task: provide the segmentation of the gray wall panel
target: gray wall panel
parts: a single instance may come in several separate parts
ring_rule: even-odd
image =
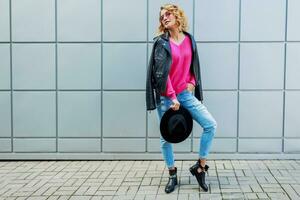
[[[215,138],[212,143],[211,150],[211,152],[228,153],[232,153],[236,152],[236,143],[237,143],[236,139],[228,138]],[[194,138],[193,141],[193,152],[198,153],[199,153],[200,145],[201,138]]]
[[[202,84],[204,89],[237,89],[238,85],[238,44],[232,44],[228,43],[224,44],[220,43],[205,43],[203,44],[198,44],[198,47],[202,77]]]
[[[190,137],[181,143],[173,144],[172,144],[174,152],[174,153],[178,152],[177,153],[191,152],[191,139]],[[151,152],[160,152],[160,139],[158,138],[150,138],[152,139],[148,139],[147,144],[148,142],[148,151]]]
[[[55,1],[51,0],[24,0],[20,1],[16,0],[11,0],[12,6],[12,41],[55,41]]]
[[[103,44],[103,85],[104,89],[145,89],[146,77],[146,50],[147,52],[146,44]]]
[[[196,40],[201,41],[237,41],[239,32],[239,0],[228,0],[224,1],[214,0],[195,0],[195,24],[197,25],[195,29],[195,36]]]
[[[38,91],[34,92],[19,92],[13,92],[13,121],[14,137],[56,137],[56,126],[55,103],[55,92],[42,92]]]
[[[10,10],[9,7],[9,0],[0,0],[0,33],[0,41],[9,41],[10,39],[9,21]]]
[[[282,108],[283,100],[283,93],[280,91],[248,91],[246,92],[240,92],[239,115],[239,137],[246,137],[280,137],[282,136],[283,116],[283,106]]]
[[[242,43],[241,45],[240,56],[240,89],[283,89],[284,81],[284,43]]]
[[[0,131],[0,137],[11,137],[11,96],[10,92],[6,92],[2,91],[0,93]]]
[[[0,89],[10,89],[10,48],[9,44],[0,44]]]
[[[300,89],[300,81],[299,77],[300,71],[300,43],[288,43],[286,49],[287,47],[286,54],[286,88],[289,89]]]
[[[239,152],[243,152],[262,153],[278,153],[282,151],[282,140],[280,139],[239,139],[239,144],[238,148]]]
[[[55,152],[56,150],[56,140],[55,138],[43,139],[37,138],[31,139],[27,138],[24,138],[20,139],[14,139],[13,142],[14,148],[14,152],[37,152],[35,153],[42,152]]]
[[[106,90],[103,94],[103,137],[146,137],[146,118],[145,105],[146,107],[145,98],[145,92],[132,91],[126,92],[106,92]]]
[[[0,152],[10,152],[11,150],[11,139],[8,139],[0,138]]]
[[[104,138],[103,141],[103,151],[106,152],[122,152],[120,153],[127,152],[144,152],[146,151],[145,147],[146,147],[145,139],[110,139]]]
[[[57,27],[58,31],[57,32],[59,41],[101,41],[101,1],[97,0],[61,0],[57,2]]]
[[[12,55],[14,59],[12,64],[13,82],[13,89],[55,89],[55,44],[14,44],[12,47]]]
[[[296,0],[158,0],[0,0],[0,159],[73,159],[161,159],[159,122],[157,116],[157,111],[147,112],[145,98],[146,72],[159,20],[160,6],[166,3],[175,3],[183,8],[188,19],[188,30],[196,39],[200,61],[204,99],[204,104],[216,120],[218,125],[211,151],[213,158],[293,158],[300,157],[300,138],[298,120],[300,93],[300,42],[299,13],[300,3]],[[181,144],[174,145],[175,158],[191,159],[197,157],[203,129],[194,120],[194,128],[189,139]]]
[[[87,91],[82,92],[72,91],[66,92],[59,92],[58,97],[58,137],[101,137],[101,96],[100,92],[95,91],[91,92]]]
[[[58,139],[58,151],[61,152],[100,152],[101,144],[101,143],[100,139],[87,139],[83,138],[73,139],[66,139],[68,138],[60,139],[62,138]]]
[[[159,153],[161,152],[160,145],[160,139],[158,138],[149,138],[147,141],[147,151],[153,153]]]
[[[241,0],[241,41],[283,41],[285,37],[285,24],[286,0]]]
[[[284,145],[285,147],[284,152],[291,153],[299,153],[300,151],[300,139],[284,139]]]
[[[147,2],[146,0],[129,0],[125,1],[121,0],[103,0],[103,41],[145,41],[147,36]]]
[[[295,41],[295,40],[299,41],[300,39],[300,28],[299,24],[300,14],[299,9],[300,11],[300,1],[298,0],[288,0],[288,9],[287,26],[288,26],[287,33],[287,40],[291,41]]]
[[[101,44],[86,44],[58,44],[58,89],[101,89]]]
[[[287,137],[299,137],[300,139],[300,127],[299,118],[300,108],[299,104],[300,100],[300,91],[286,91],[285,96],[286,94],[285,103],[285,121],[284,119],[285,125],[285,131],[284,136]]]
[[[147,112],[148,128],[148,137],[160,137],[160,131],[159,120],[157,110],[154,110],[150,112]]]

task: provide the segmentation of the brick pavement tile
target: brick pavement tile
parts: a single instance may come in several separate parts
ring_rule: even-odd
[[[54,192],[58,190],[57,189],[60,187],[58,186],[51,186],[46,192],[45,191],[43,195],[47,195],[48,196],[53,195]]]
[[[95,195],[104,196],[114,196],[116,192],[115,190],[102,190],[100,191],[96,191]]]
[[[27,196],[27,197],[32,195],[33,193],[33,191],[16,191],[10,195],[8,196]]]
[[[251,184],[250,186],[253,191],[253,192],[258,193],[263,193],[262,187],[258,184]]]
[[[200,194],[199,193],[197,194],[189,194],[188,197],[189,200],[200,200]]]
[[[136,195],[117,195],[113,197],[113,200],[133,200],[135,196]]]
[[[89,186],[83,186],[79,187],[75,192],[74,195],[81,195],[85,194],[85,193],[89,188]]]
[[[0,200],[16,200],[17,197],[1,197],[0,195]],[[27,198],[27,197],[26,196],[26,198]]]
[[[61,195],[63,196],[59,196],[58,200],[69,200],[70,196],[66,195]]]
[[[151,181],[151,177],[144,177],[141,183],[141,185],[150,185]]]
[[[106,180],[105,179],[95,178],[89,178],[87,179],[78,179],[77,182],[79,182],[79,180],[83,180],[81,182],[81,184],[79,183],[77,183],[81,185],[88,186],[93,186],[90,184],[104,184],[102,183]]]
[[[268,195],[266,194],[268,193],[256,193],[256,195],[257,195],[259,199],[269,199]]]
[[[114,179],[110,178],[109,178],[105,179],[105,180],[102,184],[102,186],[110,186],[114,181]]]
[[[243,191],[239,188],[221,188],[221,192],[224,194],[229,193],[239,193]]]
[[[48,197],[47,200],[56,200],[60,197],[58,196],[46,196]]]
[[[102,200],[103,198],[103,196],[91,196],[93,197],[89,200]]]
[[[83,194],[88,195],[94,195],[98,189],[100,187],[94,186],[95,187],[92,186],[88,188],[88,190]]]
[[[283,184],[281,185],[284,190],[291,199],[300,199],[300,195],[295,191],[291,185],[287,184]]]
[[[189,198],[189,194],[187,193],[179,193],[177,199],[184,199],[188,200]]]
[[[138,186],[129,186],[129,189],[127,190],[127,194],[136,194],[139,188]]]
[[[151,181],[150,185],[159,185],[161,180],[161,178],[159,177],[157,178],[152,178]]]
[[[240,185],[241,191],[245,193],[252,192],[253,192],[250,186],[248,185]]]
[[[90,200],[92,197],[93,196],[71,196],[69,200]]]
[[[290,199],[285,193],[273,192],[268,192],[267,194],[271,200],[290,200]]]
[[[229,182],[228,177],[219,177],[219,183],[223,185],[228,184],[229,184]]]
[[[186,194],[195,193],[199,193],[199,188],[198,187],[194,188],[186,188],[184,189],[180,187],[178,190],[178,193],[181,194]]]
[[[241,185],[254,185],[258,184],[257,180],[253,177],[242,177],[238,178],[238,184]]]
[[[97,177],[100,178],[104,178],[104,179],[108,177],[110,175],[111,171],[101,171],[99,176]]]
[[[244,194],[239,192],[233,192],[231,193],[222,193],[222,199],[226,200],[229,199],[242,199],[244,198]]]
[[[132,182],[122,182],[122,185],[120,186],[139,186],[140,184],[140,182],[134,182],[130,181]]]
[[[298,195],[300,195],[300,184],[298,185],[299,184],[295,185],[294,184],[290,186],[295,190]]]
[[[98,199],[106,198],[112,199],[114,195],[121,196],[126,196],[130,195],[140,199],[156,196],[156,191],[158,195],[165,195],[164,188],[168,180],[168,172],[163,161],[61,161],[36,161],[24,162],[10,162],[0,165],[0,197],[24,198],[33,197],[52,197],[48,199],[69,199],[71,195],[78,196],[88,196],[97,195]],[[253,199],[256,194],[259,199],[290,198],[300,197],[297,191],[300,191],[300,162],[296,160],[211,160],[209,162],[210,169],[207,178],[210,193],[205,193],[200,190],[196,180],[189,172],[188,169],[195,161],[176,161],[179,170],[178,171],[180,186],[174,191],[176,195],[188,196],[190,200],[190,195],[200,194],[201,199],[209,199],[208,194],[215,194],[214,199],[220,199],[220,192],[222,191],[223,195],[234,198],[238,198],[238,194],[245,194],[244,198]],[[156,188],[153,193],[151,186]]]
[[[45,196],[33,196],[35,197],[32,196],[30,197],[29,197],[25,200],[45,200],[49,197]]]
[[[129,186],[121,186],[123,187],[119,187],[116,193],[116,195],[126,195],[129,189]]]
[[[258,197],[256,193],[244,193],[245,200],[246,199],[258,199]]]
[[[222,200],[222,195],[220,194],[216,194],[204,193],[200,193],[200,199],[203,200]]]
[[[47,183],[47,184],[44,185],[38,188],[32,195],[36,196],[43,195],[52,185]]]
[[[103,195],[102,200],[112,200],[114,196],[108,195],[109,196],[104,196]]]
[[[147,195],[141,194],[136,194],[134,198],[134,200],[144,200],[145,199]],[[156,195],[151,195],[152,197]]]
[[[119,187],[111,186],[101,186],[96,190],[101,191],[115,191],[116,192],[117,191]]]
[[[278,183],[283,184],[297,184],[297,181],[292,177],[275,177]]]
[[[157,194],[159,187],[157,186],[140,186],[137,192],[139,193],[137,194]]]
[[[156,197],[157,200],[167,200],[174,199],[178,199],[178,194],[174,194],[172,193],[170,194],[158,194]],[[145,198],[148,200],[148,199],[151,200],[149,198]]]

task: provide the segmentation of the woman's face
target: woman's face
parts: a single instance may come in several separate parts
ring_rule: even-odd
[[[160,16],[160,21],[165,28],[167,29],[171,29],[176,28],[176,20],[175,16],[169,11],[164,9],[162,11],[161,9]]]

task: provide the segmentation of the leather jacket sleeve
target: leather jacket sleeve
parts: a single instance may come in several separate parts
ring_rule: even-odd
[[[156,106],[154,92],[154,79],[153,72],[154,58],[154,54],[156,43],[156,41],[153,45],[152,51],[149,62],[147,70],[146,87],[146,104],[147,110],[152,110],[156,109]]]
[[[197,45],[195,48],[195,55],[194,53],[195,59],[193,59],[193,65],[195,69],[195,74],[197,78],[197,80],[195,90],[195,97],[200,101],[203,103],[203,95],[202,84],[201,77],[200,64],[198,52]]]

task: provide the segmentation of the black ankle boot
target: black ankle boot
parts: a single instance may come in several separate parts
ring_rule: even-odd
[[[191,167],[190,166],[190,171],[193,176],[195,176],[200,187],[206,192],[208,191],[208,187],[205,182],[205,172],[208,170],[209,166],[207,165],[204,166],[206,167],[202,167],[199,160],[198,162],[197,160],[197,163]],[[202,171],[199,174],[198,169],[200,167]]]
[[[165,192],[168,193],[170,193],[174,191],[175,190],[175,186],[178,184],[177,175],[177,169],[175,166],[175,169],[171,170],[169,170],[169,176],[170,174],[169,180],[165,188]]]

